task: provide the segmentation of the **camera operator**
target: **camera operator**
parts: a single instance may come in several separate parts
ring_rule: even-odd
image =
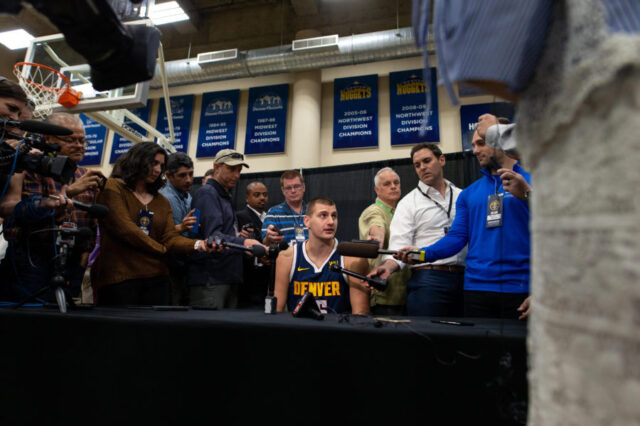
[[[31,118],[31,113],[30,102],[25,94],[18,84],[5,78],[0,76],[0,119],[6,120],[19,121],[25,120]],[[9,218],[13,212],[15,207],[22,200],[22,186],[24,177],[24,173],[14,173],[9,183],[6,192],[0,202],[0,218]],[[0,144],[5,144],[15,149],[18,145],[20,141],[14,138],[4,137],[4,131],[16,135],[22,135],[22,131],[11,126],[8,126],[0,131],[1,136],[0,140]],[[47,199],[37,203],[39,207],[45,209],[53,209],[58,207],[62,204],[59,200]],[[0,172],[0,190],[4,189],[7,182],[9,170]]]
[[[79,229],[88,227],[94,235],[97,228],[97,221],[85,212],[69,206],[57,209],[54,216],[32,221],[20,221],[18,231],[11,234],[16,245],[9,253],[15,264],[14,277],[21,286],[16,287],[15,297],[20,298],[34,292],[48,283],[54,272],[54,259],[56,252],[56,235],[52,232],[36,232],[66,224],[72,224]],[[66,127],[72,131],[71,136],[45,136],[46,143],[58,144],[60,148],[58,154],[66,156],[76,163],[83,159],[86,146],[85,134],[82,121],[76,116],[65,113],[56,113],[47,118],[46,123]],[[81,282],[87,262],[88,254],[94,246],[94,238],[79,238],[74,238],[74,248],[70,255],[64,272],[69,282],[71,297],[79,296]],[[66,197],[89,204],[94,204],[102,174],[77,166],[66,190]],[[47,199],[51,195],[64,196],[63,186],[52,178],[43,176],[37,173],[25,172],[22,193],[22,199]]]

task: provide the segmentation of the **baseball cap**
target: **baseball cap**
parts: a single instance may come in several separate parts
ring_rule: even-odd
[[[223,149],[217,153],[214,159],[214,163],[223,164],[230,166],[235,166],[241,164],[249,169],[249,165],[244,161],[244,155],[235,150],[229,149]]]

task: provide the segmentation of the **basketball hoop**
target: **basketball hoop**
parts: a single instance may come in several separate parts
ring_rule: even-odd
[[[14,73],[18,79],[21,87],[36,106],[33,115],[38,118],[44,118],[50,115],[55,104],[57,102],[66,107],[71,107],[77,105],[82,94],[70,88],[70,80],[58,71],[50,67],[41,64],[26,62],[19,62],[14,65]]]

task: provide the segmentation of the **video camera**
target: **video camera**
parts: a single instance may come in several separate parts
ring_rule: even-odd
[[[28,121],[17,123],[6,120],[0,120],[0,174],[7,178],[12,172],[16,173],[26,171],[49,177],[63,184],[67,184],[72,178],[77,167],[76,162],[65,156],[55,154],[62,148],[57,144],[47,143],[42,135],[34,133],[28,133],[23,136],[12,134],[6,128],[12,126],[24,128],[30,126],[24,126]],[[9,138],[23,141],[18,151],[5,141]],[[29,152],[34,148],[39,150],[43,153],[35,153]],[[70,129],[67,134],[71,134]],[[38,122],[33,122],[42,125]]]

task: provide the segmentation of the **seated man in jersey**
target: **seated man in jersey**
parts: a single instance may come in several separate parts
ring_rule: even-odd
[[[296,243],[279,254],[276,265],[275,294],[277,298],[277,311],[284,311],[286,306],[292,312],[300,298],[308,291],[313,295],[322,313],[338,313],[351,312],[355,314],[369,314],[369,292],[357,279],[349,278],[343,274],[331,271],[330,266],[336,263],[344,268],[364,275],[368,269],[368,264],[365,259],[340,256],[337,252],[338,241],[335,237],[338,223],[337,210],[334,201],[327,198],[319,197],[309,201],[304,218],[304,224],[309,230],[309,240]]]

